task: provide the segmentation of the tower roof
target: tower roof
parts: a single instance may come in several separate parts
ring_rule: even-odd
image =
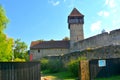
[[[70,14],[69,16],[82,16],[80,17],[85,16],[79,12],[75,7]]]

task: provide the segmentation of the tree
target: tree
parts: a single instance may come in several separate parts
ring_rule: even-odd
[[[44,40],[42,38],[41,40],[37,40],[40,42],[44,42]]]
[[[70,40],[69,37],[65,37],[64,36],[63,41],[67,41]]]
[[[25,42],[23,42],[19,39],[18,39],[14,41],[14,58],[26,59],[28,56],[27,46]]]
[[[52,41],[56,41],[53,39],[49,40]]]
[[[1,5],[0,7],[0,61],[7,61],[11,60],[12,56],[12,51],[13,43],[13,39],[12,38],[8,38],[6,34],[4,32],[5,28],[6,30],[7,24],[9,21],[5,14],[5,12],[3,8],[2,7]]]

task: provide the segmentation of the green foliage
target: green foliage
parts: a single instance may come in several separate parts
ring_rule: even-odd
[[[44,40],[40,39],[42,40],[37,40],[40,42],[44,42]]]
[[[53,39],[49,40],[52,41],[56,41]]]
[[[25,59],[16,58],[15,60],[14,58],[14,62],[25,62]]]
[[[27,59],[27,61],[29,56],[28,55],[27,46],[25,42],[23,42],[19,39],[18,39],[14,41],[14,58]]]
[[[69,72],[71,72],[72,75],[76,77],[77,75],[78,77],[78,70],[79,66],[78,68],[79,64],[77,60],[72,60],[68,63],[67,67]]]
[[[0,6],[0,33],[3,33],[4,29],[5,29],[7,24],[9,21],[5,14],[5,12],[1,5]]]
[[[80,58],[73,60],[75,59],[71,59],[71,61],[67,63],[67,67],[65,69],[62,62],[62,61],[58,59],[54,60],[50,59],[52,60],[48,59],[50,60],[44,58],[42,59],[41,60],[41,69],[43,72],[43,74],[54,73],[59,73],[64,71],[69,73],[69,75],[71,75],[73,77],[78,77],[79,65],[79,61],[84,60],[86,60],[86,57],[78,57]]]
[[[59,60],[49,60],[48,68],[51,73],[55,73],[60,71],[63,70],[63,65],[61,61]]]
[[[24,52],[24,57],[25,61],[29,61],[29,59],[30,61],[28,52],[27,50],[25,54]]]
[[[41,70],[44,70],[50,73],[55,73],[60,71],[63,70],[63,65],[61,61],[59,60],[51,60],[45,59],[41,59]]]
[[[120,75],[116,75],[118,76],[113,76],[105,78],[99,78],[93,80],[120,80]]]
[[[46,78],[48,76],[52,78],[51,80],[76,80],[76,77],[74,77],[69,73],[71,72],[65,71],[61,71],[63,72],[53,73],[43,73],[43,74]]]
[[[12,56],[12,51],[13,43],[13,39],[12,38],[8,38],[6,34],[4,34],[4,31],[9,20],[8,19],[5,14],[5,12],[3,8],[2,7],[1,5],[0,8],[0,61],[10,61]]]
[[[41,69],[42,71],[47,69],[48,67],[48,61],[49,63],[48,59],[43,58],[40,60],[41,64]]]
[[[63,41],[67,41],[70,40],[69,37],[65,37],[64,36]]]
[[[12,38],[8,38],[6,34],[4,34],[4,31],[6,27],[9,20],[8,19],[5,15],[5,12],[3,8],[2,7],[1,5],[0,8],[0,61],[11,61],[11,60],[13,56],[13,44],[14,46],[14,54],[15,58],[19,58],[24,59],[25,57],[28,61],[27,47],[27,46],[24,42],[20,42],[20,40],[19,39],[14,42]]]
[[[73,58],[67,65],[67,68],[69,72],[71,72],[72,75],[76,77],[78,76],[79,66],[79,61],[83,60],[87,60],[86,59],[85,57],[79,57],[79,58],[74,60]]]

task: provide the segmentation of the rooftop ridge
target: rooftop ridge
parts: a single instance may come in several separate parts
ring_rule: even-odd
[[[41,49],[46,48],[69,48],[69,40],[60,40],[62,41],[58,40],[60,41],[32,41],[30,48],[32,49],[39,48],[43,48]]]
[[[84,15],[79,12],[75,7],[70,14],[69,16],[79,16],[83,17]]]

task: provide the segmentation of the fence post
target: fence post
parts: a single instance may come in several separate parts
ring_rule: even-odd
[[[79,70],[79,79],[82,80],[90,80],[89,69],[89,61],[87,60],[82,60],[80,61]]]

